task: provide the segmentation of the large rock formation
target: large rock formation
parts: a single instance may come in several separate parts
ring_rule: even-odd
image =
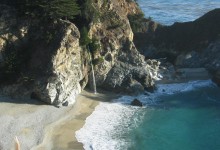
[[[149,70],[150,66],[146,64],[143,57],[137,50],[133,42],[133,33],[128,19],[128,15],[132,14],[136,14],[140,13],[140,10],[134,2],[128,2],[125,0],[118,0],[120,1],[110,0],[108,1],[108,5],[105,5],[104,1],[98,0],[96,6],[97,10],[101,13],[101,19],[91,25],[90,33],[90,37],[95,37],[100,41],[101,47],[100,51],[95,55],[95,59],[103,58],[103,62],[100,63],[95,66],[95,74],[98,86],[107,89],[114,89],[118,91],[129,92],[134,91],[138,85],[139,92],[146,88],[153,86],[153,81],[151,71]],[[155,67],[159,65],[156,63]]]
[[[90,73],[91,67],[87,64],[91,61],[87,51],[83,49],[79,46],[79,42],[80,34],[76,26],[70,22],[61,20],[57,21],[49,20],[43,22],[36,19],[18,18],[14,10],[6,6],[0,6],[0,22],[1,20],[0,29],[1,34],[0,45],[0,69],[1,73],[0,78],[1,82],[0,87],[0,93],[16,97],[23,96],[29,96],[46,102],[50,104],[58,105],[62,104],[65,105],[74,103],[75,97],[86,85],[88,81],[92,82],[92,78],[88,77]],[[99,13],[99,18],[94,20],[89,26],[89,37],[97,40],[100,45],[99,50],[92,54],[95,64],[94,68],[97,85],[102,88],[119,90],[125,92],[139,92],[154,86],[154,79],[157,75],[157,71],[159,63],[156,61],[149,61],[146,63],[143,56],[138,52],[133,42],[133,33],[127,16],[130,14],[138,14],[140,11],[135,2],[129,2],[122,0],[117,1],[113,0],[106,1],[100,0],[96,0],[93,4],[96,9]]]
[[[80,34],[76,26],[72,23],[63,21],[53,22],[47,22],[43,23],[36,20],[30,22],[26,19],[22,18],[17,18],[13,9],[9,8],[6,6],[1,6],[1,15],[0,19],[1,21],[0,30],[1,34],[0,41],[0,51],[1,79],[1,93],[15,97],[24,96],[32,96],[32,98],[36,98],[51,104],[57,105],[62,103],[66,103],[66,101],[70,104],[75,101],[75,96],[80,93],[85,86],[88,80],[87,73],[87,62],[86,58],[88,58],[86,52],[83,52],[79,45],[79,40]],[[4,76],[10,76],[9,81],[3,83],[6,77]]]
[[[220,27],[219,29],[220,23],[220,9],[214,9],[203,16],[192,22],[180,23],[175,23],[170,26],[159,26],[153,33],[146,32],[148,33],[139,33],[135,34],[135,43],[139,50],[144,54],[146,58],[165,59],[174,65],[179,68],[204,68],[208,69],[212,74],[220,70]]]

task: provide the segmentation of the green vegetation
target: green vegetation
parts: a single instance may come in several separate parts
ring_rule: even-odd
[[[97,39],[93,38],[89,44],[88,44],[90,52],[93,54],[93,57],[98,53],[98,49],[99,51],[101,46],[100,45],[100,44]]]
[[[77,0],[5,0],[1,3],[12,6],[17,10],[20,15],[26,16],[46,18],[55,19],[65,18],[66,19],[72,19],[77,15],[79,14],[79,7],[76,1]]]
[[[93,38],[91,40],[88,36],[88,31],[86,27],[83,27],[80,32],[81,35],[80,40],[80,45],[84,47],[85,49],[89,48],[88,49],[92,55],[93,59],[96,53],[97,53],[100,48],[100,45],[97,39]]]
[[[85,26],[81,28],[83,29],[80,30],[80,36],[81,34],[80,41],[80,45],[83,46],[87,47],[88,45],[91,41],[91,40],[88,36],[88,30]]]
[[[140,14],[128,15],[128,18],[133,32],[138,32],[140,28],[141,30],[142,27],[142,23],[143,23],[147,20],[144,18],[144,14],[142,13],[138,13]]]
[[[79,1],[84,1],[84,2],[81,6],[81,16],[90,22],[93,21],[97,21],[97,20],[100,16],[100,14],[98,10],[94,7],[94,3],[92,2],[95,0],[81,0]]]
[[[100,58],[97,58],[92,61],[93,65],[97,65],[103,63],[104,62],[104,58],[102,57],[98,57]]]

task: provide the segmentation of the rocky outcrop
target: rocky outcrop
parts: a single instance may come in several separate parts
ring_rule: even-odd
[[[131,103],[132,106],[141,106],[139,107],[143,106],[142,101],[141,103],[138,99],[134,99]]]
[[[190,51],[186,53],[181,53],[176,59],[176,66],[182,67],[183,66],[194,68],[197,67],[204,67],[211,71],[218,70],[220,70],[220,39],[218,39],[214,41],[209,43],[209,45],[205,48],[204,48],[199,51]]]
[[[216,71],[216,72],[212,74],[214,74],[212,79],[220,88],[220,71]]]
[[[62,40],[58,42],[59,44],[54,53],[51,59],[51,63],[48,69],[53,74],[45,78],[39,78],[37,82],[35,82],[34,87],[32,94],[38,98],[53,104],[58,104],[62,103],[66,105],[66,103],[73,104],[75,100],[76,95],[80,93],[85,86],[87,82],[87,67],[83,63],[87,61],[82,58],[83,53],[81,48],[79,46],[79,39],[80,35],[78,29],[71,23],[65,22],[61,22],[63,23],[60,35]]]
[[[103,62],[96,64],[95,69],[95,75],[98,86],[107,90],[111,89],[122,92],[131,92],[142,91],[150,87],[154,84],[152,76],[153,68],[152,71],[148,70],[152,67],[146,63],[143,56],[138,52],[133,42],[133,33],[128,19],[128,15],[132,14],[136,14],[140,13],[140,10],[134,2],[128,2],[125,0],[118,0],[120,1],[110,0],[108,1],[109,5],[104,5],[103,1],[98,1],[96,6],[98,11],[101,13],[101,20],[95,22],[91,25],[90,32],[90,37],[94,37],[100,41],[101,47],[98,53],[97,52],[94,59],[103,58]],[[155,65],[155,67],[159,64]]]
[[[161,26],[154,31],[156,32],[146,33],[139,33],[135,34],[135,43],[139,50],[144,54],[146,58],[155,59],[159,59],[164,62],[168,62],[172,64],[177,68],[204,68],[208,69],[211,73],[216,71],[220,69],[220,36],[219,38],[220,32],[220,9],[216,9],[209,12],[203,16],[192,22],[180,23],[175,23],[171,26]]]
[[[1,15],[0,19],[1,21],[0,30],[1,34],[0,43],[1,49],[0,47],[1,59],[0,66],[4,66],[1,69],[1,94],[8,95],[15,97],[31,96],[32,98],[36,98],[51,104],[58,105],[64,103],[65,105],[74,103],[76,95],[80,93],[87,83],[88,77],[87,78],[88,69],[86,57],[88,58],[87,53],[83,51],[79,45],[79,40],[80,34],[76,26],[69,22],[63,21],[61,20],[57,22],[46,22],[42,23],[37,20],[30,22],[26,19],[16,18],[15,13],[12,9],[5,6],[1,6]],[[10,80],[6,82],[3,81],[7,75],[11,76]],[[10,81],[13,76],[16,80]],[[6,64],[10,63],[11,67]],[[10,72],[6,72],[7,68]]]
[[[56,21],[52,20],[43,20],[43,22],[33,18],[31,19],[17,17],[12,9],[5,6],[0,6],[2,13],[0,17],[1,22],[0,27],[1,32],[0,47],[0,80],[9,79],[9,81],[1,82],[0,91],[3,94],[10,95],[15,97],[22,96],[29,96],[46,102],[50,104],[59,105],[61,104],[66,105],[74,103],[75,97],[87,84],[92,82],[91,73],[91,67],[87,64],[91,61],[87,51],[79,46],[79,42],[80,34],[77,28],[74,24],[67,21],[60,20]],[[89,37],[96,40],[100,46],[98,50],[92,52],[96,81],[97,86],[104,89],[130,93],[139,93],[154,86],[154,79],[157,78],[157,73],[159,62],[152,60],[145,61],[143,56],[137,50],[133,42],[133,33],[127,15],[140,13],[140,10],[135,2],[124,0],[108,0],[110,1],[96,0],[93,5],[99,13],[98,18],[93,20],[89,26]]]

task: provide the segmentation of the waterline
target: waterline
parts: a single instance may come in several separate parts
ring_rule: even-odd
[[[76,132],[76,137],[78,141],[83,143],[84,149],[89,150],[93,149],[100,150],[141,149],[146,149],[151,150],[158,149],[159,145],[161,150],[173,149],[177,148],[179,144],[181,150],[183,142],[179,139],[186,142],[191,142],[187,150],[196,150],[200,146],[195,145],[198,144],[204,140],[202,136],[209,136],[212,140],[207,140],[208,145],[213,144],[214,149],[219,145],[214,145],[213,140],[215,142],[209,133],[211,134],[213,130],[220,131],[219,124],[220,126],[220,119],[218,116],[219,101],[220,95],[216,94],[219,89],[209,80],[205,81],[196,81],[187,83],[158,85],[158,90],[154,93],[136,96],[124,96],[111,102],[101,102],[96,108],[92,115],[87,118],[84,126],[80,130]],[[143,107],[135,107],[130,105],[131,101],[135,98],[139,99],[145,106]],[[198,140],[196,144],[187,140],[192,136],[194,129],[197,136],[198,134]],[[207,126],[201,126],[197,125],[197,121],[200,125],[202,121],[207,122]],[[200,130],[205,130],[208,132],[199,132],[199,129],[193,127],[200,126]],[[217,134],[212,134],[218,141]],[[212,126],[214,128],[209,130],[208,126]],[[191,132],[181,132],[185,130]],[[195,147],[195,149],[191,149],[190,147]],[[178,142],[174,140],[178,138]],[[144,144],[148,142],[148,146]],[[171,135],[174,137],[169,137]]]

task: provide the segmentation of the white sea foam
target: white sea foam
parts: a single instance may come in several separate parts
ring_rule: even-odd
[[[128,131],[137,126],[138,126],[139,123],[141,119],[144,114],[140,115],[139,118],[133,118],[134,115],[140,111],[140,108],[136,107],[132,107],[127,105],[122,105],[118,103],[111,103],[101,102],[96,108],[94,112],[86,119],[86,122],[84,126],[80,130],[76,132],[76,137],[78,141],[83,143],[84,147],[84,149],[89,150],[112,150],[121,149],[122,147],[126,149],[126,148],[131,142],[132,141],[127,141],[124,137]]]
[[[132,142],[126,139],[126,133],[138,126],[141,122],[147,112],[147,106],[151,105],[156,103],[158,96],[169,94],[173,94],[190,91],[199,88],[211,86],[216,86],[211,80],[206,80],[204,81],[195,81],[186,83],[172,84],[162,84],[157,86],[157,91],[154,93],[150,93],[137,96],[122,96],[121,98],[114,100],[110,103],[105,102],[101,102],[96,108],[94,112],[86,119],[86,123],[80,130],[76,132],[76,137],[78,141],[83,143],[84,149],[89,150],[110,150],[127,149]],[[145,104],[145,107],[139,108],[141,107],[136,107],[130,106],[131,101],[135,98],[137,98]]]
[[[177,93],[190,91],[195,89],[209,86],[217,86],[210,80],[200,80],[196,81],[191,81],[186,83],[182,83],[166,84],[161,84],[157,85],[157,92],[156,90],[157,95],[160,94],[173,94]]]

